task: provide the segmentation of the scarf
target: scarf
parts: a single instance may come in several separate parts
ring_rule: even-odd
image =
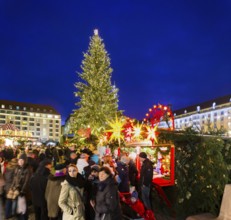
[[[71,185],[75,187],[83,188],[85,184],[85,181],[81,174],[78,173],[76,177],[72,177],[68,174],[66,177],[67,182]]]

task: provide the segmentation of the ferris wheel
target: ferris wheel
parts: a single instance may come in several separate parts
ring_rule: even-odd
[[[167,129],[170,130],[174,130],[174,117],[172,112],[170,106],[167,106],[159,104],[157,105],[155,105],[151,108],[150,108],[148,113],[146,113],[146,117],[143,120],[143,122],[148,124],[149,126],[153,127],[158,126],[161,128]]]

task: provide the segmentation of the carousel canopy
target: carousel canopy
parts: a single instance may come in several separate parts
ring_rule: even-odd
[[[7,123],[5,124],[1,126],[0,125],[0,129],[5,130],[19,131],[19,130],[15,125],[10,123]]]
[[[29,138],[33,138],[33,136],[31,132],[30,131],[26,131],[18,129],[14,124],[10,123],[6,123],[6,124],[0,126],[0,136],[9,137],[20,138],[24,138],[28,139]]]

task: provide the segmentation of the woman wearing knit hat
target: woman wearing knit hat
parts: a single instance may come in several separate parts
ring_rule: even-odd
[[[16,158],[14,158],[10,160],[7,165],[6,168],[4,175],[5,181],[4,192],[5,190],[5,196],[8,193],[13,181],[15,171],[17,167],[18,161],[17,163],[18,159]],[[12,216],[12,200],[10,199],[6,199],[5,206],[5,217],[6,219]]]
[[[31,172],[28,166],[27,162],[27,158],[26,154],[21,154],[19,157],[18,161],[18,165],[15,171],[14,176],[13,182],[10,188],[12,189],[16,189],[21,193],[18,195],[22,196],[25,196],[27,202],[29,200],[31,196],[30,194],[29,185],[28,187],[30,176],[31,178]],[[27,219],[28,217],[28,212],[26,208],[25,213],[18,213],[19,218],[23,218]]]

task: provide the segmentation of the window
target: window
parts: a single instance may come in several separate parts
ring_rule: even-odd
[[[9,109],[12,109],[13,108],[12,105],[9,105]]]
[[[197,106],[197,112],[201,111],[200,110],[200,106]]]
[[[5,108],[5,105],[1,105],[1,108]]]
[[[29,123],[29,126],[34,126],[34,123]]]
[[[15,117],[16,120],[20,120],[21,118],[18,116]]]
[[[30,118],[29,121],[34,121],[34,118]]]
[[[26,107],[23,107],[23,110],[26,111]]]
[[[187,110],[185,110],[184,112],[186,115],[187,111]]]
[[[40,131],[40,128],[36,128],[36,131]]]
[[[37,123],[36,126],[40,126],[40,123]]]
[[[20,107],[18,106],[16,106],[16,110],[20,110]]]
[[[5,115],[0,115],[0,118],[5,118]]]

